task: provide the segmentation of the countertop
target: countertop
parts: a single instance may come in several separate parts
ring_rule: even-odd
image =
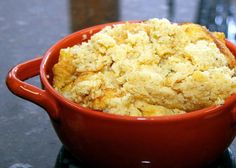
[[[62,145],[53,129],[48,116],[46,112],[38,106],[13,95],[7,88],[5,84],[5,78],[9,70],[15,65],[43,54],[50,46],[63,37],[71,33],[86,27],[103,23],[122,20],[143,20],[155,17],[161,18],[166,17],[177,22],[187,21],[200,22],[199,17],[199,0],[188,1],[180,0],[173,1],[169,0],[152,0],[148,1],[144,0],[49,0],[0,0],[0,75],[1,79],[0,88],[0,161],[0,168],[50,168],[54,167],[57,155]],[[40,86],[39,78],[35,77],[29,82],[35,85]],[[236,142],[232,142],[231,149],[236,153]]]

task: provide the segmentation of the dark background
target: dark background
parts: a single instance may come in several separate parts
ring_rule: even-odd
[[[43,54],[50,46],[63,37],[73,32],[89,26],[109,22],[123,20],[143,20],[155,17],[161,18],[166,17],[176,22],[197,22],[205,25],[213,30],[217,30],[224,31],[232,41],[234,41],[236,30],[234,13],[236,5],[235,0],[192,0],[190,1],[184,0],[103,0],[0,0],[0,77],[1,81],[0,86],[0,168],[50,168],[54,167],[57,155],[62,145],[57,137],[50,123],[48,116],[44,110],[37,106],[29,102],[19,98],[10,93],[6,87],[5,80],[8,71],[15,65]],[[39,80],[37,77],[29,81],[33,84],[39,86]],[[234,152],[236,152],[235,142],[231,147]]]

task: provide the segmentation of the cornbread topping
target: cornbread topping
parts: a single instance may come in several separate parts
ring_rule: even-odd
[[[235,68],[235,58],[227,48],[224,41],[224,35],[221,33],[212,33],[202,26],[192,23],[188,23],[180,25],[171,23],[165,19],[152,19],[139,23],[126,23],[112,26],[108,26],[92,36],[87,42],[63,49],[61,49],[58,63],[54,65],[53,70],[54,76],[53,85],[56,90],[65,97],[82,106],[96,110],[114,114],[136,116],[153,116],[170,115],[184,113],[215,105],[223,104],[225,99],[235,92],[236,87]]]

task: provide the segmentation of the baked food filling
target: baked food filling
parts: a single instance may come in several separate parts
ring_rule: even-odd
[[[224,103],[224,100],[236,91],[235,64],[235,58],[225,45],[225,38],[223,33],[211,33],[206,28],[196,24],[191,23],[179,24],[171,23],[165,19],[152,19],[138,23],[125,23],[106,27],[99,32],[91,36],[91,39],[75,46],[61,49],[58,62],[53,68],[54,77],[53,82],[53,87],[61,94],[68,99],[84,107],[103,112],[121,115],[138,116],[154,116],[171,115],[185,113],[215,105],[220,105]]]

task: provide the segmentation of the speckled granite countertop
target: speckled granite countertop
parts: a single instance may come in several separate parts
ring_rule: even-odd
[[[176,0],[173,8],[168,8],[167,4],[168,0],[152,0],[148,1],[142,0],[49,0],[0,0],[0,75],[1,79],[0,90],[0,168],[50,168],[54,167],[57,155],[61,147],[61,144],[54,131],[47,115],[43,109],[29,102],[12,95],[5,86],[5,77],[10,68],[19,63],[33,58],[44,53],[51,45],[66,35],[78,30],[89,26],[113,21],[124,20],[138,20],[156,17],[168,17],[178,22],[185,21],[195,21],[198,13],[198,0],[188,1],[180,0]],[[32,83],[39,86],[39,80],[37,77],[29,81]],[[231,145],[233,152],[236,152],[235,142]]]

